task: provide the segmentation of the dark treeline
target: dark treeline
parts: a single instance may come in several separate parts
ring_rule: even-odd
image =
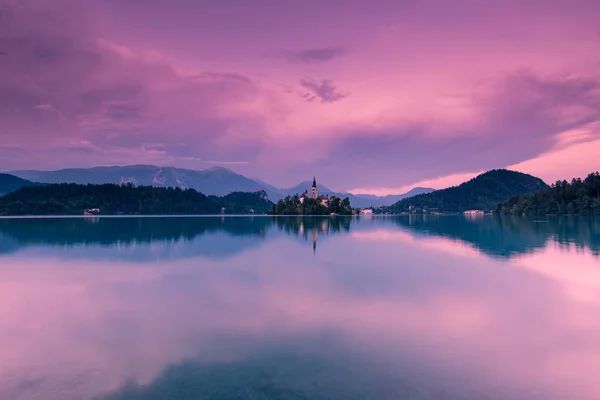
[[[300,202],[300,198],[297,194],[293,196],[288,196],[283,199],[278,201],[273,207],[270,213],[274,215],[329,215],[333,213],[340,215],[352,215],[352,209],[349,198],[347,197],[342,200],[341,198],[334,196],[330,197],[327,206],[323,205],[319,199],[307,198],[302,202]]]
[[[145,186],[106,184],[99,185],[61,184],[49,184],[51,185],[25,187],[0,198],[0,215],[81,215],[85,209],[99,208],[102,215],[128,214],[150,215],[167,214],[218,214],[223,211],[229,214],[242,214],[251,213],[264,214],[273,207],[273,203],[267,200],[264,192],[252,193],[235,192],[223,197],[207,196],[192,189],[168,188]]]
[[[529,194],[512,197],[506,201],[495,206],[493,212],[498,214],[513,215],[600,215],[600,174],[597,172],[589,174],[585,179],[575,178],[569,183],[565,180],[556,182],[548,189]]]

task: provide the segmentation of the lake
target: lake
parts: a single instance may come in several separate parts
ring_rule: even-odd
[[[448,216],[355,217],[351,218],[219,217],[78,218],[0,218],[0,399],[194,400],[199,399],[528,399],[600,399],[600,220],[573,217],[543,219]]]

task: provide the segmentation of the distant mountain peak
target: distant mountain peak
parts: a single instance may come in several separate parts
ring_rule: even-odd
[[[231,170],[222,166],[216,165],[217,166],[213,166],[205,170],[206,171],[222,171],[234,173]]]
[[[115,184],[132,183],[139,186],[146,186],[192,188],[199,192],[209,195],[223,196],[233,192],[252,192],[257,189],[264,189],[273,197],[278,197],[278,192],[267,186],[254,181],[221,166],[215,166],[205,170],[194,170],[171,167],[163,167],[148,165],[132,165],[128,166],[99,167],[86,169],[66,169],[55,171],[15,171],[14,175],[30,180],[47,183],[62,183],[95,184],[111,183]]]
[[[10,174],[0,173],[0,196],[17,190],[23,187],[37,185],[36,183],[26,180]]]

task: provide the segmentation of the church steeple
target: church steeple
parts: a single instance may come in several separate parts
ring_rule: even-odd
[[[318,195],[318,191],[316,182],[316,178],[314,176],[313,180],[312,191],[312,197],[313,199],[317,199]]]
[[[312,187],[317,187],[316,183],[316,179],[314,176],[313,181]]]

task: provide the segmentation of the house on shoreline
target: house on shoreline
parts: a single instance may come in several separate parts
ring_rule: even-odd
[[[482,210],[466,210],[468,211],[464,211],[464,215],[468,215],[472,216],[477,215],[484,215],[484,211]]]

